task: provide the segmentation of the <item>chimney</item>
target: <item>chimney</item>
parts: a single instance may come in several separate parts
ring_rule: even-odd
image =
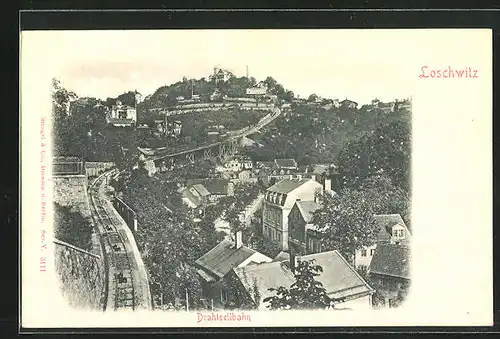
[[[238,249],[242,247],[242,233],[241,231],[237,231],[235,234],[235,248]]]
[[[331,179],[325,179],[324,184],[324,191],[327,192],[331,192],[332,188],[331,187]]]

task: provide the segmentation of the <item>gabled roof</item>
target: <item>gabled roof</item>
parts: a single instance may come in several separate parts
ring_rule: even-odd
[[[255,265],[249,265],[239,268],[233,268],[233,271],[255,304],[259,305],[264,298],[274,295],[274,292],[270,292],[268,288],[276,288],[280,286],[284,286],[288,288],[293,284],[295,280],[294,275],[284,261],[273,261],[275,262],[262,263]],[[256,291],[261,300],[256,300]]]
[[[201,196],[193,194],[188,188],[183,188],[185,189],[182,189],[181,193],[184,199],[188,199],[194,206],[198,206],[201,204],[202,200],[201,201]]]
[[[267,189],[268,192],[272,192],[284,194],[287,194],[298,188],[308,182],[313,180],[309,178],[304,178],[302,179],[283,179]],[[321,186],[319,183],[317,185]]]
[[[320,208],[321,208],[321,205],[313,201],[298,201],[294,204],[296,204],[305,222],[308,223],[312,220],[313,216],[313,213]]]
[[[295,159],[275,159],[275,163],[278,167],[289,168],[296,168],[297,166]]]
[[[375,219],[380,229],[377,238],[377,243],[386,243],[390,242],[392,234],[392,227],[396,225],[402,225],[405,229],[405,237],[403,242],[409,242],[411,238],[411,234],[408,229],[402,218],[400,214],[386,214],[382,215],[374,215],[374,219]]]
[[[216,178],[204,178],[200,179],[187,179],[186,186],[190,186],[198,184],[202,184],[207,191],[211,194],[216,195],[227,195],[228,186],[230,181],[226,179]]]
[[[324,271],[315,279],[322,283],[328,295],[333,299],[339,299],[360,294],[368,294],[374,291],[360,275],[347,262],[338,251],[330,251],[299,257],[302,261],[314,259],[314,264],[320,265]],[[295,281],[294,275],[290,270],[289,265],[289,261],[285,260],[242,267],[233,269],[236,275],[243,285],[252,299],[258,304],[266,297],[273,295],[275,294],[267,289],[282,286],[289,288]],[[255,300],[255,292],[256,288],[260,297],[259,301]]]
[[[206,196],[210,195],[210,192],[201,184],[196,184],[191,187],[193,188],[198,192],[200,196]]]
[[[353,103],[357,105],[358,104],[354,101],[347,99],[345,99],[340,102],[341,104],[346,103],[346,104]]]
[[[289,260],[290,258],[290,256],[288,252],[281,251],[273,260],[274,261],[280,261]]]
[[[378,244],[370,264],[370,273],[410,279],[409,267],[411,258],[410,248],[405,245],[400,245],[386,243],[382,244]]]
[[[235,244],[228,240],[223,240],[208,252],[198,259],[197,259],[195,263],[212,274],[220,278],[224,277],[226,274],[252,256],[256,251],[247,247],[243,246],[238,249],[235,248]]]

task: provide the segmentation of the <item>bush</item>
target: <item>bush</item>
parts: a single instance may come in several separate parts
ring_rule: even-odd
[[[91,223],[87,220],[78,212],[71,211],[69,207],[62,206],[54,202],[54,235],[56,239],[63,241],[72,245],[88,251],[92,250],[92,238],[93,228]]]

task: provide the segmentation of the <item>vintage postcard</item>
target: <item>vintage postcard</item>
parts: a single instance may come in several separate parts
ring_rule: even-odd
[[[307,30],[168,30],[108,31],[22,31],[21,36],[21,154],[22,160],[21,293],[21,325],[26,328],[130,327],[445,326],[491,326],[493,320],[492,208],[492,30]]]

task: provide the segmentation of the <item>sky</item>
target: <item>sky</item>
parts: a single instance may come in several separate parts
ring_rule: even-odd
[[[216,66],[230,70],[237,76],[245,76],[247,65],[251,77],[262,80],[269,76],[274,78],[286,88],[305,98],[312,93],[328,98],[350,99],[362,104],[368,103],[375,98],[385,101],[412,96],[412,90],[405,79],[416,69],[409,69],[405,62],[415,48],[415,43],[399,30],[171,30],[142,30],[138,31],[43,31],[29,32],[30,50],[52,72],[52,76],[59,78],[63,85],[80,96],[90,96],[103,99],[116,96],[130,90],[137,90],[144,96],[151,94],[159,87],[180,81],[183,77],[194,78],[208,77]],[[22,38],[22,43],[28,41],[27,36]]]

